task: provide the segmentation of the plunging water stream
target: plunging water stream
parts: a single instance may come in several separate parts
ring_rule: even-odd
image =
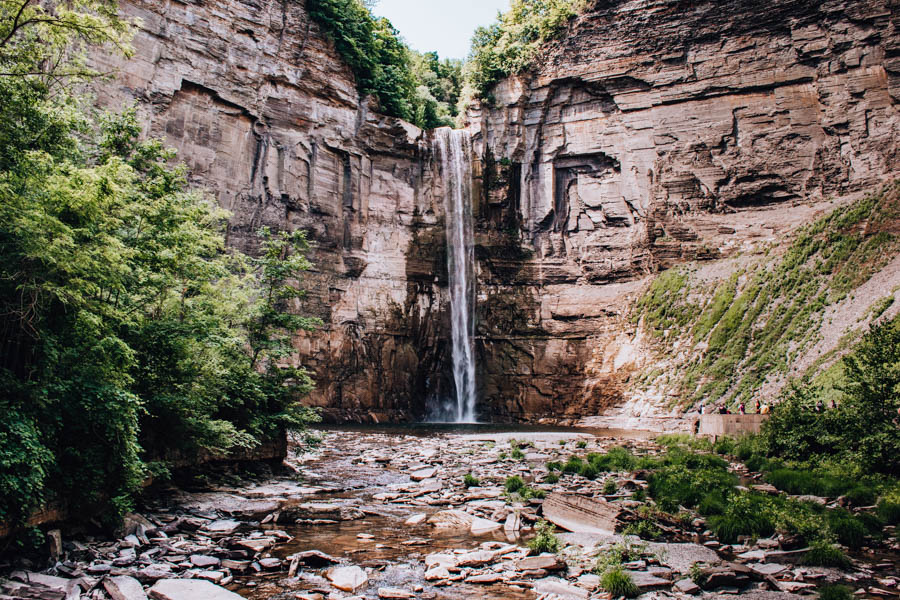
[[[446,128],[435,130],[434,143],[436,152],[441,159],[446,219],[446,228],[451,314],[451,329],[452,355],[456,405],[453,411],[453,419],[459,423],[475,422],[476,418],[475,409],[474,324],[473,313],[475,300],[474,285],[474,262],[472,212],[471,146],[468,132]]]

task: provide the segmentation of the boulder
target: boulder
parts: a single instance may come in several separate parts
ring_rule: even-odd
[[[415,598],[416,594],[406,590],[398,588],[379,588],[377,592],[379,598],[391,600],[396,599],[401,599]]]
[[[142,586],[138,580],[132,577],[126,576],[116,576],[104,580],[103,585],[106,591],[113,600],[147,600],[147,596]]]
[[[583,496],[570,494],[552,493],[545,499],[542,506],[544,517],[549,521],[566,530],[581,533],[615,533],[622,510],[613,503],[602,502]]]
[[[336,588],[346,592],[352,592],[365,584],[368,580],[366,573],[363,569],[357,566],[348,566],[344,567],[338,567],[330,570],[326,575],[327,578],[332,584]]]
[[[516,569],[520,571],[526,571],[539,570],[552,571],[565,569],[567,566],[565,561],[556,555],[545,554],[537,556],[529,557],[518,560],[515,565]]]

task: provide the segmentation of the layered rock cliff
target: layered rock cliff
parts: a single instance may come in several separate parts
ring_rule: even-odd
[[[778,240],[838,200],[869,189],[900,171],[898,100],[900,96],[900,4],[895,0],[727,0],[602,0],[572,23],[564,36],[548,48],[533,72],[500,83],[490,103],[470,110],[468,124],[476,147],[478,301],[476,346],[481,414],[499,419],[577,419],[635,399],[631,377],[653,354],[627,315],[653,272],[688,261],[726,259]],[[119,69],[114,83],[100,87],[98,102],[115,107],[133,98],[153,134],[163,136],[191,169],[191,179],[233,212],[228,243],[252,253],[259,226],[310,230],[315,268],[302,283],[310,292],[298,309],[324,319],[321,332],[296,337],[297,359],[313,369],[318,386],[311,399],[332,419],[399,420],[424,416],[428,399],[447,396],[449,356],[442,186],[430,149],[429,134],[398,120],[378,116],[357,94],[352,75],[299,2],[122,0],[123,11],[143,20],[131,62],[99,57],[100,66]]]
[[[98,103],[114,108],[135,100],[150,133],[164,138],[189,166],[192,182],[209,191],[232,214],[227,243],[253,253],[259,227],[309,230],[314,268],[300,284],[309,291],[298,310],[322,318],[325,326],[314,334],[297,336],[298,360],[313,371],[318,386],[310,399],[332,419],[406,419],[423,412],[426,395],[439,381],[446,336],[442,319],[446,280],[441,195],[435,195],[430,167],[430,148],[421,131],[407,123],[376,114],[358,94],[352,74],[307,15],[302,2],[232,2],[122,0],[123,13],[141,19],[133,60],[98,57],[101,69],[117,70],[116,80],[99,88]]]
[[[813,2],[808,0],[760,1],[602,0],[573,23],[563,38],[548,48],[532,73],[500,83],[491,102],[470,112],[470,125],[485,162],[486,205],[482,210],[479,242],[481,277],[479,308],[484,395],[495,411],[512,415],[581,416],[598,414],[635,396],[630,377],[654,355],[627,317],[645,279],[659,268],[749,253],[784,236],[832,204],[825,201],[877,188],[900,170],[900,31],[900,3],[882,0]],[[522,245],[510,256],[508,233],[519,231]]]

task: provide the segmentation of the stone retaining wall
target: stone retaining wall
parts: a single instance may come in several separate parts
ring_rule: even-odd
[[[709,414],[700,416],[698,435],[717,437],[725,435],[738,435],[746,433],[759,433],[763,422],[767,419],[769,415],[757,414]]]

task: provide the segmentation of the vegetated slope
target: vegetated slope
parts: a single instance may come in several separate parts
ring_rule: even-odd
[[[895,297],[900,289],[899,251],[900,247],[900,185],[895,183],[868,197],[835,209],[831,213],[800,229],[782,252],[777,245],[750,261],[733,260],[736,269],[719,269],[719,276],[710,278],[695,264],[660,272],[634,307],[632,319],[646,331],[660,359],[654,368],[645,369],[637,385],[655,388],[685,407],[701,402],[722,402],[731,405],[759,396],[768,397],[777,393],[790,377],[815,377],[850,349],[870,321],[897,313]]]

